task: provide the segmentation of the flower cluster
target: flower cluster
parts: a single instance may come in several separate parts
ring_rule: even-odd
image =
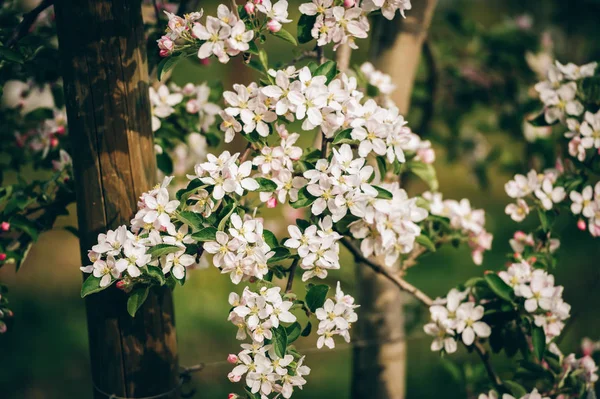
[[[468,299],[470,295],[468,291],[459,291],[453,288],[445,298],[438,298],[430,308],[431,322],[424,326],[424,331],[429,335],[434,337],[431,347],[431,351],[438,351],[443,350],[447,353],[454,353],[457,349],[457,341],[460,337],[465,345],[469,346],[473,344],[476,338],[486,338],[490,336],[491,332],[490,326],[485,322],[481,320],[484,315],[484,307]]]
[[[587,219],[587,224],[590,234],[595,237],[600,236],[600,181],[593,187],[589,185],[583,188],[581,192],[576,191],[572,191],[568,194],[571,201],[571,212],[581,218],[578,223],[578,227],[583,230],[586,224],[583,219]]]
[[[204,243],[203,247],[206,252],[214,255],[213,260],[214,266],[220,268],[221,272],[230,274],[231,281],[235,284],[239,284],[242,280],[246,281],[253,277],[262,280],[269,270],[267,263],[274,254],[264,240],[262,220],[245,215],[243,220],[237,213],[233,213],[230,218],[231,227],[229,229],[229,234],[220,231],[216,232],[216,240]]]
[[[481,209],[472,209],[469,199],[463,199],[459,201],[448,199],[444,200],[441,193],[435,193],[427,192],[423,194],[423,198],[429,202],[429,212],[433,215],[444,217],[449,219],[451,228],[459,232],[467,238],[468,244],[472,250],[472,257],[475,264],[481,265],[483,258],[483,253],[491,248],[493,237],[490,233],[485,230],[485,212]]]
[[[348,344],[350,341],[350,336],[349,331],[353,323],[357,321],[357,315],[354,310],[359,306],[354,304],[354,297],[344,294],[340,287],[340,283],[338,281],[336,290],[335,301],[329,297],[325,302],[323,307],[316,310],[315,314],[319,321],[318,329],[317,333],[319,337],[317,341],[317,349],[326,346],[331,349],[335,347],[334,336],[339,334]]]
[[[552,210],[555,205],[561,203],[566,197],[565,189],[556,183],[559,176],[558,171],[551,169],[540,175],[533,169],[526,175],[516,174],[514,178],[505,184],[505,190],[508,196],[517,200],[515,204],[508,204],[505,210],[506,214],[510,215],[513,220],[519,222],[524,220],[530,212],[530,206],[525,199],[530,196],[537,205],[542,209],[547,211]]]
[[[315,21],[310,33],[320,47],[333,42],[335,50],[340,45],[346,43],[352,48],[357,48],[355,38],[367,38],[370,27],[367,16],[371,12],[380,10],[386,19],[392,20],[398,10],[404,17],[404,11],[411,9],[411,0],[365,0],[359,1],[347,0],[340,5],[332,0],[311,0],[313,2],[301,4],[299,8],[303,15],[314,17]]]
[[[306,281],[314,277],[322,279],[326,278],[328,274],[328,270],[340,269],[339,258],[339,245],[337,242],[342,236],[333,230],[332,217],[326,216],[318,222],[318,225],[304,225],[302,231],[299,226],[293,225],[288,227],[290,238],[285,241],[284,245],[289,248],[296,249],[297,253],[301,260],[300,267],[305,271],[302,276],[302,281]]]
[[[302,388],[306,381],[302,376],[309,374],[310,369],[302,364],[304,359],[294,355],[282,353],[274,336],[281,323],[294,323],[297,319],[290,311],[293,303],[282,298],[279,287],[262,287],[259,292],[253,292],[246,286],[241,297],[232,292],[229,297],[230,304],[234,307],[229,316],[228,320],[238,327],[237,339],[244,340],[249,334],[253,343],[241,345],[243,350],[237,355],[230,355],[228,361],[236,365],[227,377],[233,382],[238,382],[246,374],[245,383],[253,394],[260,393],[261,397],[266,397],[273,392],[281,393],[285,398],[289,398],[292,394],[294,387]],[[267,340],[275,343],[267,344]]]
[[[482,393],[478,397],[478,399],[497,399],[501,398],[502,399],[550,399],[549,397],[541,395],[538,390],[534,388],[531,392],[518,398],[516,398],[509,394],[504,394],[500,397],[496,391],[492,390],[487,394]]]
[[[525,261],[511,264],[506,271],[502,271],[498,273],[501,279],[509,286],[513,288],[515,296],[523,300],[523,306],[526,311],[533,315],[535,324],[539,327],[543,327],[548,342],[559,335],[564,327],[564,321],[570,317],[570,305],[562,300],[563,286],[554,286],[554,277],[541,269],[534,269],[530,264]]]
[[[220,4],[217,10],[217,16],[207,16],[204,24],[199,21],[203,15],[203,11],[187,14],[182,17],[165,11],[169,19],[166,33],[157,41],[161,57],[166,57],[176,54],[189,54],[190,49],[198,48],[197,57],[202,60],[207,59],[213,55],[222,63],[227,63],[234,56],[251,51],[251,46],[255,46],[252,40],[260,35],[265,28],[274,33],[279,32],[283,23],[292,22],[288,18],[288,4],[286,0],[280,0],[273,5],[270,0],[263,0],[259,2],[249,1],[244,8],[247,18],[241,19],[237,9],[230,10],[227,6]],[[265,15],[266,19],[264,24],[258,20],[256,11]]]

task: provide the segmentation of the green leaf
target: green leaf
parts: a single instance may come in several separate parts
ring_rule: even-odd
[[[320,65],[316,70],[313,75],[322,75],[327,77],[327,83],[328,83],[333,80],[338,73],[337,69],[337,65],[336,62],[332,61],[326,61],[326,62]]]
[[[317,17],[316,15],[311,16],[303,14],[299,19],[298,24],[298,42],[302,44],[310,42],[313,39],[311,31],[316,21]]]
[[[499,297],[507,301],[512,302],[514,292],[513,288],[508,285],[496,274],[491,273],[484,276],[484,277],[488,284],[491,290]]]
[[[319,308],[323,306],[325,302],[327,294],[329,290],[329,286],[322,284],[314,285],[310,287],[307,293],[305,298],[305,302],[307,306],[313,313]]]
[[[275,255],[268,259],[268,264],[272,264],[289,258],[291,255],[290,251],[287,248],[283,247],[277,247],[271,249],[275,254]]]
[[[259,57],[261,64],[263,67],[265,71],[268,71],[269,70],[268,63],[268,57],[266,52],[264,49],[260,49],[259,52]]]
[[[302,331],[301,336],[306,337],[310,335],[312,328],[312,323],[309,321],[306,326]]]
[[[149,265],[148,267],[147,265],[147,275],[158,281],[161,286],[165,284],[166,280],[164,274],[160,268],[158,267]]]
[[[510,392],[514,397],[519,398],[525,396],[528,392],[525,388],[516,382],[509,380],[504,380],[503,383],[505,386]]]
[[[351,134],[353,129],[349,128],[341,131],[336,134],[332,142],[333,145],[349,143],[353,143],[357,140],[352,139]]]
[[[174,55],[165,58],[160,61],[157,67],[157,77],[158,81],[161,81],[163,75],[173,68],[180,60],[184,58],[179,53],[178,55]]]
[[[173,170],[173,162],[171,158],[167,152],[163,151],[161,154],[157,154],[156,156],[157,166],[164,174],[168,175],[172,174]]]
[[[249,53],[254,55],[258,55],[259,53],[258,47],[254,41],[250,41],[249,43],[248,41],[249,47],[250,48],[246,51]]]
[[[272,192],[276,190],[277,188],[277,184],[271,180],[261,177],[257,177],[259,178],[255,178],[255,179],[259,185],[259,188],[254,191],[259,192]]]
[[[537,359],[541,361],[544,355],[546,347],[546,338],[545,333],[543,327],[532,326],[532,342],[534,353]]]
[[[550,211],[546,211],[541,208],[538,208],[538,214],[542,229],[546,232],[550,231],[553,225],[555,219],[555,215],[554,212]]]
[[[432,242],[430,238],[425,235],[421,234],[422,235],[417,236],[415,240],[416,242],[424,247],[428,250],[432,252],[436,252],[436,248],[434,243]]]
[[[264,229],[263,232],[263,237],[265,242],[270,248],[274,248],[279,247],[279,244],[275,234],[268,230]]]
[[[81,292],[81,299],[89,295],[94,293],[99,292],[109,287],[112,283],[105,287],[100,287],[101,278],[96,277],[90,274],[85,280],[82,285]]]
[[[428,184],[431,190],[437,191],[439,187],[435,169],[432,164],[427,164],[420,162],[411,161],[406,164],[408,169]]]
[[[203,229],[197,232],[192,234],[192,238],[198,242],[215,241],[216,237],[217,229],[211,226],[209,227],[203,228]]]
[[[188,211],[182,211],[175,214],[178,220],[196,230],[202,229],[202,224],[204,220],[200,214],[194,212]]]
[[[302,328],[300,324],[301,323],[295,322],[294,323],[287,327],[286,326],[287,340],[288,344],[290,344],[297,340],[301,335],[302,331]]]
[[[133,317],[135,317],[135,315],[139,309],[143,304],[147,298],[150,290],[150,286],[146,285],[141,286],[137,285],[131,292],[127,302],[127,309],[129,314]]]
[[[174,245],[166,244],[162,243],[164,244],[159,244],[152,247],[148,249],[147,253],[156,258],[172,253],[180,252],[180,251],[184,250],[184,248]]]
[[[0,59],[1,59],[16,63],[23,63],[25,60],[22,54],[5,46],[0,46]]]
[[[295,46],[297,46],[297,43],[295,39],[291,33],[284,29],[281,29],[277,32],[272,32],[272,36],[273,35],[290,43]]]
[[[224,208],[222,212],[224,215],[222,216],[217,228],[218,231],[223,231],[225,227],[225,225],[233,213],[236,208],[236,204],[235,203],[231,203]]]
[[[387,190],[377,186],[372,186],[378,193],[378,194],[376,198],[383,199],[393,199],[393,194]]]
[[[280,324],[279,327],[273,330],[272,344],[275,353],[278,357],[283,358],[286,352],[288,340],[286,329]]]
[[[246,388],[243,390],[245,390],[247,397],[247,399],[260,399],[260,395],[255,394],[250,391],[250,390]]]
[[[297,201],[290,203],[291,206],[296,209],[309,206],[317,199],[307,191],[306,187],[303,187],[298,193],[298,197]]]
[[[35,241],[38,239],[39,235],[38,227],[35,222],[32,221],[21,215],[15,215],[10,218],[9,222],[13,228],[14,227],[22,231],[31,237]]]

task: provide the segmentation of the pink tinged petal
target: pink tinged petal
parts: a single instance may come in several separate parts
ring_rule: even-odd
[[[198,54],[198,58],[201,59],[205,59],[211,56],[213,52],[214,43],[209,41],[206,41],[199,49]]]

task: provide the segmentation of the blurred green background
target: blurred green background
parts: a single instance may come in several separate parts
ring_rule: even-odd
[[[513,170],[524,166],[524,157],[531,145],[524,144],[520,127],[492,118],[498,102],[517,118],[518,109],[510,97],[489,99],[497,95],[490,86],[462,87],[472,84],[452,74],[466,65],[487,72],[503,84],[517,80],[524,85],[536,83],[534,73],[510,68],[502,63],[524,64],[523,47],[538,46],[541,32],[548,31],[553,39],[553,50],[559,60],[581,63],[600,59],[597,22],[600,15],[600,2],[591,0],[565,1],[560,0],[526,1],[510,0],[466,1],[441,0],[429,38],[439,69],[439,94],[436,100],[435,117],[421,133],[435,142],[438,156],[436,163],[441,190],[447,198],[469,198],[474,206],[487,210],[487,229],[494,234],[493,250],[486,254],[483,266],[477,267],[471,262],[468,248],[446,248],[424,258],[418,267],[411,269],[407,279],[432,296],[444,295],[451,287],[486,270],[503,268],[509,251],[508,240],[519,226],[505,216],[503,210],[508,201],[503,189]],[[10,331],[0,337],[0,397],[8,399],[63,398],[91,398],[91,385],[84,304],[79,295],[81,279],[77,238],[58,228],[42,236],[19,273],[7,267],[0,270],[0,277],[10,288],[15,320]],[[241,291],[213,267],[191,273],[186,286],[175,291],[176,320],[181,365],[209,363],[205,370],[194,375],[192,385],[203,399],[225,397],[228,392],[241,392],[241,384],[231,384],[225,376],[231,367],[223,362],[228,353],[237,352],[239,343],[235,339],[235,327],[225,320],[228,312],[227,295],[232,290]],[[600,301],[598,257],[600,245],[587,234],[576,229],[573,220],[563,217],[559,222],[563,248],[556,273],[557,283],[565,286],[565,300],[573,306],[573,322],[562,341],[566,353],[577,351],[581,337],[600,339],[600,322],[596,306]],[[462,398],[474,396],[456,376],[458,368],[449,365],[449,361],[459,365],[477,364],[478,358],[463,351],[442,361],[429,350],[430,340],[421,330],[423,312],[408,304],[408,369],[407,398]],[[352,353],[351,347],[340,344],[336,350],[309,351],[306,362],[312,369],[308,384],[295,398],[344,398],[349,397]],[[253,72],[236,61],[224,66],[214,61],[208,67],[190,63],[177,66],[173,80],[177,83],[222,80],[224,87],[253,80]],[[530,32],[511,40],[495,42],[498,48],[489,48],[484,60],[477,54],[482,42],[477,33],[504,29],[525,13],[531,17]],[[408,118],[410,126],[415,126],[421,115],[420,106],[427,102],[427,73],[424,67],[415,91],[415,109]],[[340,280],[350,293],[356,292],[353,263],[345,253],[342,270],[334,274],[330,283]],[[281,40],[269,39],[267,45],[272,63],[289,59],[293,53]],[[469,151],[469,143],[497,156],[474,163]],[[361,40],[359,51],[354,53],[352,65],[366,60],[370,42]],[[72,206],[70,217],[59,218],[58,227],[76,224],[75,210]],[[267,228],[282,235],[285,224],[279,220],[267,222]],[[298,342],[299,351],[314,347],[314,341],[305,339]],[[502,361],[502,354],[494,360],[501,372],[513,366]],[[291,16],[297,19],[297,1],[290,1]],[[205,7],[205,14],[214,12],[217,2],[211,1]],[[311,147],[312,137],[303,136],[302,146]],[[416,193],[424,188],[414,184],[408,190]],[[476,141],[465,139],[465,133],[475,133]],[[478,372],[467,367],[461,372],[467,375]],[[493,55],[513,55],[514,61]],[[493,69],[489,64],[494,62],[503,68]],[[518,93],[528,90],[520,87]]]

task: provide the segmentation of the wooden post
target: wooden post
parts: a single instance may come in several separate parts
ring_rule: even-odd
[[[156,183],[156,170],[151,123],[146,45],[141,10],[141,0],[55,0],[55,5],[69,127],[77,191],[77,207],[83,264],[88,264],[87,251],[97,240],[98,233],[129,223],[136,211],[138,196]],[[168,288],[153,291],[134,319],[126,311],[126,295],[114,287],[86,298],[91,364],[95,398],[119,397],[136,398],[170,393],[160,398],[176,398],[179,379],[172,293]]]
[[[357,338],[369,345],[354,347],[352,398],[357,399],[367,398],[374,399],[401,399],[405,398],[406,384],[407,346],[405,341],[404,318],[404,297],[394,284],[364,265],[358,264],[357,269],[358,301],[361,305],[357,327]],[[406,20],[398,17],[390,22],[381,16],[372,24],[373,30],[371,49],[371,58],[376,66],[386,73],[391,75],[393,83],[398,87],[391,97],[399,108],[401,114],[406,115],[409,109],[414,81],[419,64],[422,48],[437,1],[433,0],[413,1],[413,9],[406,12]]]

